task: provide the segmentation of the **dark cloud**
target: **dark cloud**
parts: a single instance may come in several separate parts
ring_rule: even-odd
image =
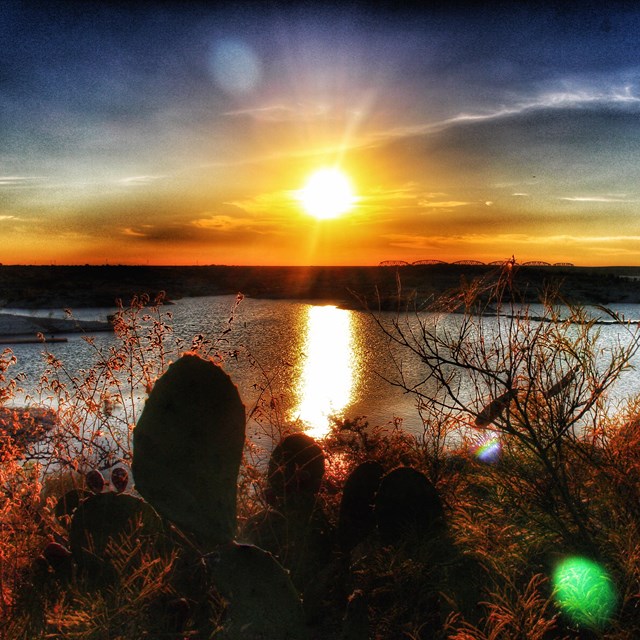
[[[222,38],[239,37],[254,49],[265,75],[259,94],[272,94],[276,86],[294,98],[306,93],[354,102],[363,86],[378,92],[379,106],[401,105],[409,118],[423,109],[447,110],[496,105],[513,93],[574,72],[607,71],[635,65],[635,47],[630,46],[640,27],[639,13],[605,11],[611,29],[603,31],[589,11],[534,10],[530,7],[462,12],[454,4],[448,9],[436,5],[430,9],[379,7],[357,3],[316,8],[306,3],[293,6],[290,11],[243,6],[170,3],[54,3],[50,5],[8,2],[8,18],[0,26],[4,50],[0,78],[5,89],[2,107],[4,145],[14,148],[27,145],[49,154],[81,151],[88,129],[104,127],[124,152],[135,129],[138,145],[154,145],[153,138],[172,129],[186,135],[210,123],[211,116],[239,106],[216,87],[209,65],[212,46]],[[95,154],[103,151],[98,142],[92,142]]]
[[[441,182],[454,175],[459,187],[485,185],[502,181],[543,185],[548,189],[580,184],[590,184],[595,190],[614,184],[636,190],[637,154],[640,144],[640,104],[634,104],[629,109],[597,106],[534,109],[481,121],[459,122],[438,132],[389,139],[380,152],[390,170],[403,173],[406,179],[419,179],[423,182]]]

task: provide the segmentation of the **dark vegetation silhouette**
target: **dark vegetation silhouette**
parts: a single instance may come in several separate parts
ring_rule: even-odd
[[[496,266],[472,264],[418,264],[398,267],[370,266],[319,266],[297,267],[229,266],[220,265],[183,267],[177,266],[14,266],[0,265],[1,304],[8,307],[21,308],[46,308],[111,306],[116,298],[128,299],[133,295],[151,294],[152,298],[161,291],[166,292],[167,301],[189,296],[236,294],[238,290],[250,297],[283,299],[331,300],[353,305],[354,301],[348,291],[371,292],[376,285],[384,295],[394,296],[396,271],[401,271],[405,292],[413,291],[418,299],[429,300],[459,286],[461,279],[474,280],[495,273]],[[545,283],[552,279],[562,282],[562,293],[574,302],[586,304],[640,303],[640,269],[636,267],[600,267],[526,266],[520,272],[521,293],[531,302],[536,302]]]
[[[388,381],[413,394],[424,425],[423,434],[406,434],[398,421],[376,427],[359,418],[336,420],[329,437],[319,442],[278,419],[274,390],[265,384],[259,407],[246,408],[223,366],[226,358],[240,355],[227,349],[227,331],[213,340],[197,335],[189,345],[175,340],[162,299],[135,298],[129,307],[120,306],[115,322],[116,346],[95,349],[96,363],[90,370],[71,373],[43,347],[48,367],[27,412],[10,408],[22,381],[10,350],[0,357],[0,428],[0,616],[2,638],[137,639],[231,638],[280,639],[451,638],[456,640],[590,638],[631,638],[640,636],[640,408],[635,401],[611,411],[606,394],[628,367],[640,344],[636,326],[602,308],[616,328],[617,342],[603,347],[598,320],[549,291],[535,317],[520,301],[516,273],[506,268],[493,279],[477,279],[427,309],[374,315],[388,339],[419,358],[421,368],[410,372],[397,360],[397,377]],[[245,437],[247,411],[273,438],[264,449]],[[589,581],[574,562],[570,577],[558,572],[566,558],[593,562],[600,582]]]

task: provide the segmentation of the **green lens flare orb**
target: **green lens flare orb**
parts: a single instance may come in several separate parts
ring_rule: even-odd
[[[576,624],[595,629],[603,627],[610,618],[614,611],[617,598],[613,583],[605,569],[599,564],[591,560],[581,557],[571,557],[562,561],[555,569],[553,576],[553,582],[556,601],[562,612]]]

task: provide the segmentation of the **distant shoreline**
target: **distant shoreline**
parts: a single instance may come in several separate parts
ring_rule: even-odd
[[[24,315],[16,313],[7,313],[6,307],[0,314],[0,344],[9,344],[41,342],[60,342],[66,340],[63,334],[78,333],[91,333],[109,331],[113,330],[112,325],[107,321],[80,320],[73,318],[55,318],[47,316],[31,315]]]
[[[165,293],[168,301],[191,297],[240,293],[255,298],[329,301],[354,308],[360,304],[358,298],[366,298],[373,307],[378,297],[382,300],[398,300],[397,286],[400,281],[403,294],[421,300],[427,300],[457,289],[464,282],[499,274],[500,266],[436,264],[430,265],[375,267],[261,267],[221,266],[184,267],[112,266],[0,266],[0,307],[6,309],[77,309],[89,307],[113,307],[117,298],[127,305],[134,295],[148,294],[152,299],[161,292]],[[518,268],[516,279],[526,301],[538,301],[541,290],[556,283],[567,300],[584,304],[640,303],[640,267],[564,267],[526,266]]]

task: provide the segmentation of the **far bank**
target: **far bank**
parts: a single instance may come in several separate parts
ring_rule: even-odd
[[[380,299],[394,299],[400,286],[404,295],[414,296],[419,300],[428,300],[480,278],[490,278],[499,274],[500,266],[437,264],[432,265],[357,267],[298,267],[214,266],[0,266],[0,308],[58,308],[111,307],[117,298],[126,303],[135,295],[147,294],[153,297],[163,290],[168,301],[188,297],[242,293],[246,296],[274,299],[325,300],[346,306],[359,306],[359,297],[366,297],[372,306]],[[589,304],[640,303],[640,267],[556,267],[522,266],[517,268],[516,279],[519,290],[528,301],[536,301],[546,286],[557,285],[565,298],[573,302]]]

